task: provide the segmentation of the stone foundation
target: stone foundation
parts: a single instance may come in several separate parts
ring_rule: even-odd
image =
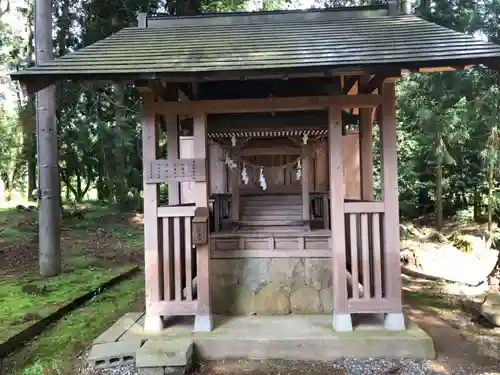
[[[261,315],[312,314],[331,313],[333,309],[332,277],[331,260],[324,258],[255,258],[253,259],[212,259],[211,264],[212,305],[214,314],[231,315],[248,315],[252,314]]]

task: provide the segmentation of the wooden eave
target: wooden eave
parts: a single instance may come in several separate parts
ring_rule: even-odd
[[[281,69],[228,71],[197,72],[185,73],[154,73],[148,72],[126,73],[115,73],[111,72],[95,74],[76,73],[54,74],[12,74],[12,78],[20,81],[21,86],[27,94],[33,94],[60,81],[69,80],[76,82],[101,82],[105,83],[122,82],[131,85],[142,84],[147,81],[161,81],[170,84],[174,83],[181,85],[219,81],[244,80],[291,79],[295,78],[348,76],[370,74],[374,75],[397,71],[404,72],[418,72],[445,71],[467,69],[479,65],[483,65],[495,70],[500,70],[500,64],[497,58],[487,58],[485,59],[463,59],[451,61],[416,62],[399,64],[354,66],[320,67],[308,67]]]

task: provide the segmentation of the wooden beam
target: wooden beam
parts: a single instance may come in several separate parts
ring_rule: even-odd
[[[351,90],[358,81],[360,77],[357,75],[355,76],[351,76],[346,79],[345,77],[344,80],[344,84],[342,89],[341,94],[346,95],[348,95]]]
[[[36,79],[31,79],[24,81],[20,82],[20,87],[22,92],[25,97],[36,94],[37,92],[55,84],[58,82],[57,80],[43,77],[36,77]]]
[[[199,100],[249,99],[253,98],[284,97],[311,96],[318,96],[340,94],[340,77],[312,77],[310,78],[278,79],[242,80],[224,81],[204,82],[199,84]]]
[[[270,147],[265,147],[255,148],[243,148],[237,151],[240,156],[268,155],[298,155],[301,153],[301,149],[298,147],[274,147],[276,148]]]
[[[155,100],[160,99],[164,101],[174,101],[178,100],[178,83],[170,83],[166,85],[160,80],[155,80],[136,80],[134,83],[134,87],[141,93],[149,91],[153,93]]]
[[[197,96],[192,88],[192,84],[188,83],[180,83],[178,84],[179,90],[181,90],[183,92],[187,99],[193,101],[198,99],[198,97]]]
[[[297,111],[282,112],[274,113],[274,116],[270,113],[246,113],[224,114],[213,114],[208,116],[208,133],[240,132],[271,131],[281,130],[302,130],[327,129],[328,117],[328,112],[325,110],[316,110],[314,111],[305,111],[301,112]],[[354,124],[358,122],[358,116],[350,114],[346,111],[342,111],[342,122],[345,124]],[[258,130],[254,125],[259,124]]]
[[[373,76],[369,82],[365,82],[361,88],[360,86],[359,93],[362,94],[371,94],[377,89],[386,81],[392,78],[400,78],[401,74],[400,70],[399,72],[395,72],[388,74],[377,74]]]
[[[382,101],[380,96],[376,95],[340,95],[336,96],[299,97],[285,98],[253,99],[217,100],[205,100],[199,101],[155,103],[155,112],[164,113],[191,114],[197,112],[201,112],[209,114],[214,113],[274,112],[285,111],[294,111],[324,109],[332,105],[335,105],[341,108],[369,108],[379,106]]]

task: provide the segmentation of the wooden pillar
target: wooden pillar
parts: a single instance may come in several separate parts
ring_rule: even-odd
[[[384,99],[379,112],[379,118],[381,153],[381,189],[385,210],[383,228],[385,247],[385,271],[386,299],[390,301],[390,309],[385,319],[385,328],[392,330],[405,330],[404,317],[402,311],[402,301],[400,255],[399,220],[397,161],[396,110],[395,82],[383,83],[380,93]]]
[[[223,151],[219,144],[213,141],[209,141],[209,160],[210,166],[209,170],[210,182],[210,194],[217,194],[226,193],[227,184],[226,177],[224,173],[225,165],[223,161]]]
[[[185,158],[186,159],[194,158],[194,153],[193,136],[179,136],[179,153],[181,159]],[[180,199],[181,204],[190,203],[194,203],[194,182],[191,181],[187,182],[180,182]]]
[[[235,154],[235,161],[237,168],[230,170],[231,176],[231,187],[232,185],[231,193],[232,191],[231,198],[231,217],[233,221],[240,221],[240,172],[241,174],[240,165],[240,156]]]
[[[160,284],[162,281],[161,274],[160,243],[157,210],[159,199],[159,188],[158,184],[146,184],[146,176],[143,174],[144,186],[144,236],[145,258],[145,285],[146,311],[144,327],[145,331],[152,332],[158,332],[163,328],[162,321],[160,316],[149,312],[152,303],[160,302],[161,298]],[[155,123],[155,114],[153,109],[154,97],[153,92],[145,90],[142,94],[143,101],[142,116],[143,146],[143,170],[147,170],[146,166],[153,161],[157,159],[158,153],[158,128]]]
[[[360,171],[361,193],[361,199],[366,200],[374,200],[373,187],[373,135],[372,131],[373,117],[373,108],[359,108],[360,120],[360,136],[359,140],[360,160]],[[360,88],[369,83],[370,77],[368,74],[361,77],[360,84]]]
[[[345,193],[344,188],[344,178],[342,136],[341,108],[336,106],[330,106],[329,111],[328,137],[329,147],[329,167],[330,189],[330,203],[332,262],[333,296],[333,303],[334,307],[333,316],[333,328],[337,331],[352,331],[352,322],[350,314],[348,313],[347,296],[346,247],[345,238],[344,197]]]
[[[210,239],[208,245],[198,245],[196,249],[197,259],[197,282],[198,286],[197,305],[197,310],[195,318],[194,332],[210,332],[213,327],[210,292]],[[206,114],[202,113],[196,113],[193,118],[194,136],[194,157],[197,159],[205,159],[206,175],[209,171],[207,160],[207,127]],[[196,181],[194,190],[196,207],[208,207],[208,177],[203,181]]]
[[[309,226],[310,218],[310,201],[309,197],[310,193],[310,160],[308,156],[309,147],[304,145],[301,149],[301,154],[303,158],[301,162],[302,164],[302,174],[301,178],[302,192],[302,209],[303,213],[302,217],[308,227]]]
[[[178,159],[180,154],[179,147],[178,117],[177,114],[169,114],[167,117],[167,159]],[[179,182],[168,182],[168,205],[176,205],[180,204],[180,186]]]

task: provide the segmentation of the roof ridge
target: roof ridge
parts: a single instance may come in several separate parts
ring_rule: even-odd
[[[389,8],[388,4],[382,3],[378,4],[357,6],[338,7],[326,8],[296,9],[261,11],[225,12],[207,12],[195,15],[187,16],[177,16],[169,14],[165,12],[159,13],[147,13],[147,19],[192,19],[209,18],[232,17],[257,16],[264,15],[275,15],[296,14],[319,13],[332,13],[344,11],[352,11],[377,10],[388,10]]]

